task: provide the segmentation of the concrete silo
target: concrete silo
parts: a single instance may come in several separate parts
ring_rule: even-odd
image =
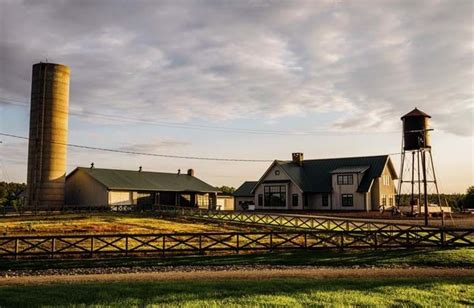
[[[38,63],[33,65],[32,78],[30,120],[28,161],[27,182],[27,206],[33,209],[59,208],[64,204],[64,197],[66,166],[68,125],[69,86],[70,76],[70,68],[64,65],[49,63]]]

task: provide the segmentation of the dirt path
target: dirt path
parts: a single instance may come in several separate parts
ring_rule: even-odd
[[[311,269],[262,269],[215,271],[210,271],[202,270],[191,272],[176,271],[172,272],[121,273],[117,274],[62,275],[32,276],[8,277],[0,278],[0,286],[11,285],[46,284],[57,283],[103,282],[127,281],[127,282],[150,281],[196,280],[258,279],[279,278],[385,278],[436,277],[474,277],[474,269],[470,268],[398,268],[394,269],[386,268],[313,268]]]

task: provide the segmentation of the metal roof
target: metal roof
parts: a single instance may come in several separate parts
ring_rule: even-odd
[[[344,167],[338,168],[330,172],[333,173],[362,173],[366,171],[371,167],[369,166],[356,166],[352,167]]]
[[[301,166],[291,161],[275,161],[274,163],[282,167],[295,184],[299,186],[304,192],[325,193],[331,192],[332,188],[332,171],[337,169],[358,168],[362,166],[370,166],[366,170],[358,188],[358,192],[368,192],[375,178],[381,176],[385,165],[388,165],[393,178],[396,179],[397,177],[394,167],[388,155],[382,155],[380,156],[337,158],[309,160],[304,160]]]
[[[234,192],[233,196],[236,197],[253,197],[252,191],[255,186],[258,182],[256,181],[246,181]]]
[[[84,172],[90,176],[110,190],[143,191],[165,191],[188,192],[218,192],[220,190],[193,176],[186,174],[155,172],[110,169],[92,168],[88,168],[78,167],[67,176],[67,179],[77,171]]]

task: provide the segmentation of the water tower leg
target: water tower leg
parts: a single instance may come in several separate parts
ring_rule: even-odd
[[[418,213],[421,217],[421,176],[420,171],[421,173],[420,162],[420,155],[421,151],[418,150],[417,153],[417,157],[418,169],[417,167],[418,175]]]
[[[411,196],[410,200],[411,210],[411,214],[413,217],[414,211],[414,186],[415,184],[414,179],[414,175],[415,157],[415,153],[413,150],[412,155],[412,166],[411,183]]]
[[[423,181],[424,197],[424,210],[425,226],[428,226],[428,201],[427,182],[426,163],[426,152],[422,150],[421,154],[422,162]]]
[[[428,152],[430,156],[431,168],[432,168],[433,176],[433,180],[436,190],[438,204],[440,208],[441,212],[442,222],[442,227],[446,226],[445,225],[444,214],[442,208],[441,200],[439,190],[434,166],[433,157],[430,149]]]

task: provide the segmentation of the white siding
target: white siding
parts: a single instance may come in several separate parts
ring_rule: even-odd
[[[234,209],[239,211],[242,210],[243,210],[241,206],[244,202],[254,202],[254,197],[234,197]]]
[[[358,173],[352,173],[349,174],[345,173],[344,175],[353,175],[353,185],[341,185],[337,184],[337,176],[343,174],[332,174],[332,185],[333,189],[332,196],[332,210],[342,210],[340,211],[349,210],[367,210],[364,195],[364,193],[357,192],[358,187],[361,181],[364,174]],[[353,194],[353,206],[351,207],[342,206],[342,194]]]
[[[108,197],[109,205],[128,205],[132,204],[131,192],[127,191],[111,191],[108,193]]]
[[[298,186],[293,183],[289,177],[281,167],[275,164],[267,173],[264,178],[261,179],[261,183],[255,188],[255,194],[254,201],[257,209],[288,209],[299,210],[303,209],[303,197],[302,192]],[[286,207],[266,207],[258,206],[258,195],[260,194],[264,197],[264,186],[269,185],[280,185],[276,183],[262,183],[266,181],[282,181],[282,185],[286,185]],[[292,206],[292,195],[297,193],[298,197],[298,206]],[[288,184],[287,181],[291,181]]]

